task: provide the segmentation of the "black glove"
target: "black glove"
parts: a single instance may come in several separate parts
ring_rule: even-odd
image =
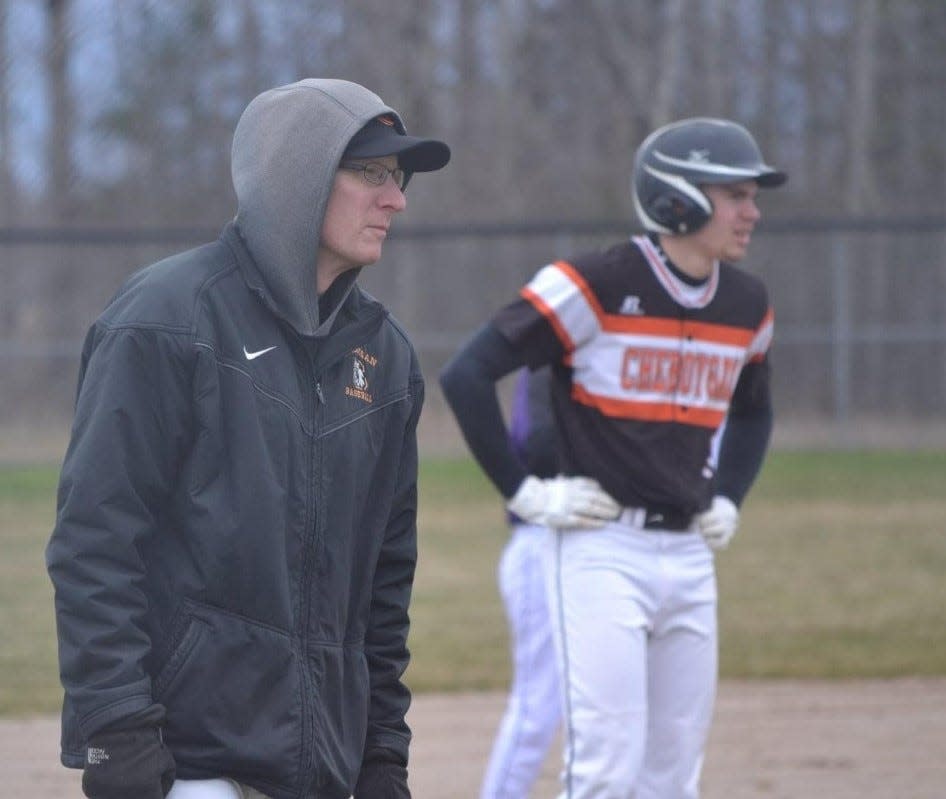
[[[370,750],[365,756],[352,799],[412,799],[407,783],[408,772],[402,759],[395,754],[386,750]]]
[[[174,759],[163,743],[159,727],[150,726],[130,729],[100,731],[90,737],[86,752],[86,763],[82,780],[82,788],[85,795],[91,799],[164,799],[174,782],[176,771]]]

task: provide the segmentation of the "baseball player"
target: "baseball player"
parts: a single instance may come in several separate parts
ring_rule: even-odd
[[[774,317],[762,281],[732,264],[744,259],[759,215],[757,191],[784,183],[786,175],[766,164],[750,132],[729,120],[693,117],[657,129],[639,146],[632,177],[633,204],[647,232],[607,249],[548,264],[450,360],[440,380],[473,455],[519,517],[549,526],[547,580],[563,687],[564,733],[563,797],[570,799],[690,799],[696,797],[717,682],[717,629],[714,551],[726,547],[738,527],[740,506],[761,467],[772,427],[768,354]],[[523,365],[552,367],[552,404],[560,439],[561,473],[552,479],[527,473],[507,443],[494,383]]]
[[[512,668],[513,674],[505,711],[495,738],[480,793],[480,799],[525,799],[537,778],[554,737],[560,720],[560,683],[554,651],[552,626],[546,596],[543,555],[548,529],[509,513],[510,537],[503,550],[498,569],[498,582],[509,626]],[[529,473],[542,477],[553,477],[557,471],[556,433],[549,405],[549,372],[547,368],[533,373],[523,368],[517,377],[510,416],[509,433],[516,455]]]

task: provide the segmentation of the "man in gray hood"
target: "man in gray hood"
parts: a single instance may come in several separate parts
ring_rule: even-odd
[[[393,217],[405,208],[404,188],[412,173],[441,169],[451,156],[444,142],[408,136],[399,115],[372,92],[350,81],[310,79],[264,92],[248,105],[235,131],[231,164],[239,211],[217,241],[146,267],[127,280],[89,331],[83,348],[73,432],[61,473],[56,524],[46,552],[54,589],[63,687],[62,762],[83,771],[83,791],[92,799],[233,797],[376,799],[409,797],[406,771],[410,732],[404,720],[411,696],[401,678],[407,663],[408,608],[416,559],[416,428],[425,392],[416,354],[400,325],[354,282],[361,267],[377,261]]]

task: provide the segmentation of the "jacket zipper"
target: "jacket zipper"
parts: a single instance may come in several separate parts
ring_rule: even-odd
[[[303,552],[303,564],[300,589],[300,619],[301,623],[300,638],[302,677],[307,687],[303,705],[308,711],[311,740],[304,742],[308,753],[304,773],[308,773],[307,790],[311,791],[321,785],[323,777],[315,757],[315,742],[320,736],[317,708],[319,702],[315,684],[309,670],[308,654],[312,611],[313,585],[319,565],[322,542],[319,530],[319,461],[322,444],[322,415],[326,403],[320,375],[351,351],[347,345],[340,346],[330,359],[320,364],[316,355],[302,338],[297,337],[306,374],[306,385],[311,386],[308,402],[312,441],[309,448],[308,507],[309,522]],[[353,347],[357,337],[351,336],[350,342]]]
[[[309,776],[303,778],[301,785],[305,790],[312,790],[321,777],[318,763],[315,757],[315,741],[319,739],[316,686],[310,670],[308,654],[309,627],[311,614],[310,585],[315,567],[315,552],[318,533],[317,482],[317,449],[319,438],[319,419],[320,405],[325,405],[320,381],[316,378],[314,364],[307,348],[300,342],[306,376],[306,384],[314,387],[314,396],[310,392],[307,402],[311,427],[311,441],[308,448],[307,513],[307,523],[303,549],[303,560],[300,587],[300,628],[299,632],[301,677],[304,685],[303,696],[303,711],[310,733],[309,740],[303,740],[304,763],[302,773]]]

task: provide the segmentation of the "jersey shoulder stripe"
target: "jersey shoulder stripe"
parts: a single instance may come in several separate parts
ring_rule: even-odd
[[[566,353],[574,351],[575,345],[567,330],[560,321],[556,313],[537,292],[527,286],[520,291],[521,296],[533,306],[548,322],[553,329],[562,346]]]
[[[763,361],[771,345],[774,333],[774,313],[773,308],[769,307],[759,327],[747,348],[747,361],[757,363]]]
[[[597,334],[601,327],[600,321],[604,314],[599,302],[586,280],[572,265],[564,261],[558,261],[542,268],[520,293],[552,326],[566,353],[570,353]]]

